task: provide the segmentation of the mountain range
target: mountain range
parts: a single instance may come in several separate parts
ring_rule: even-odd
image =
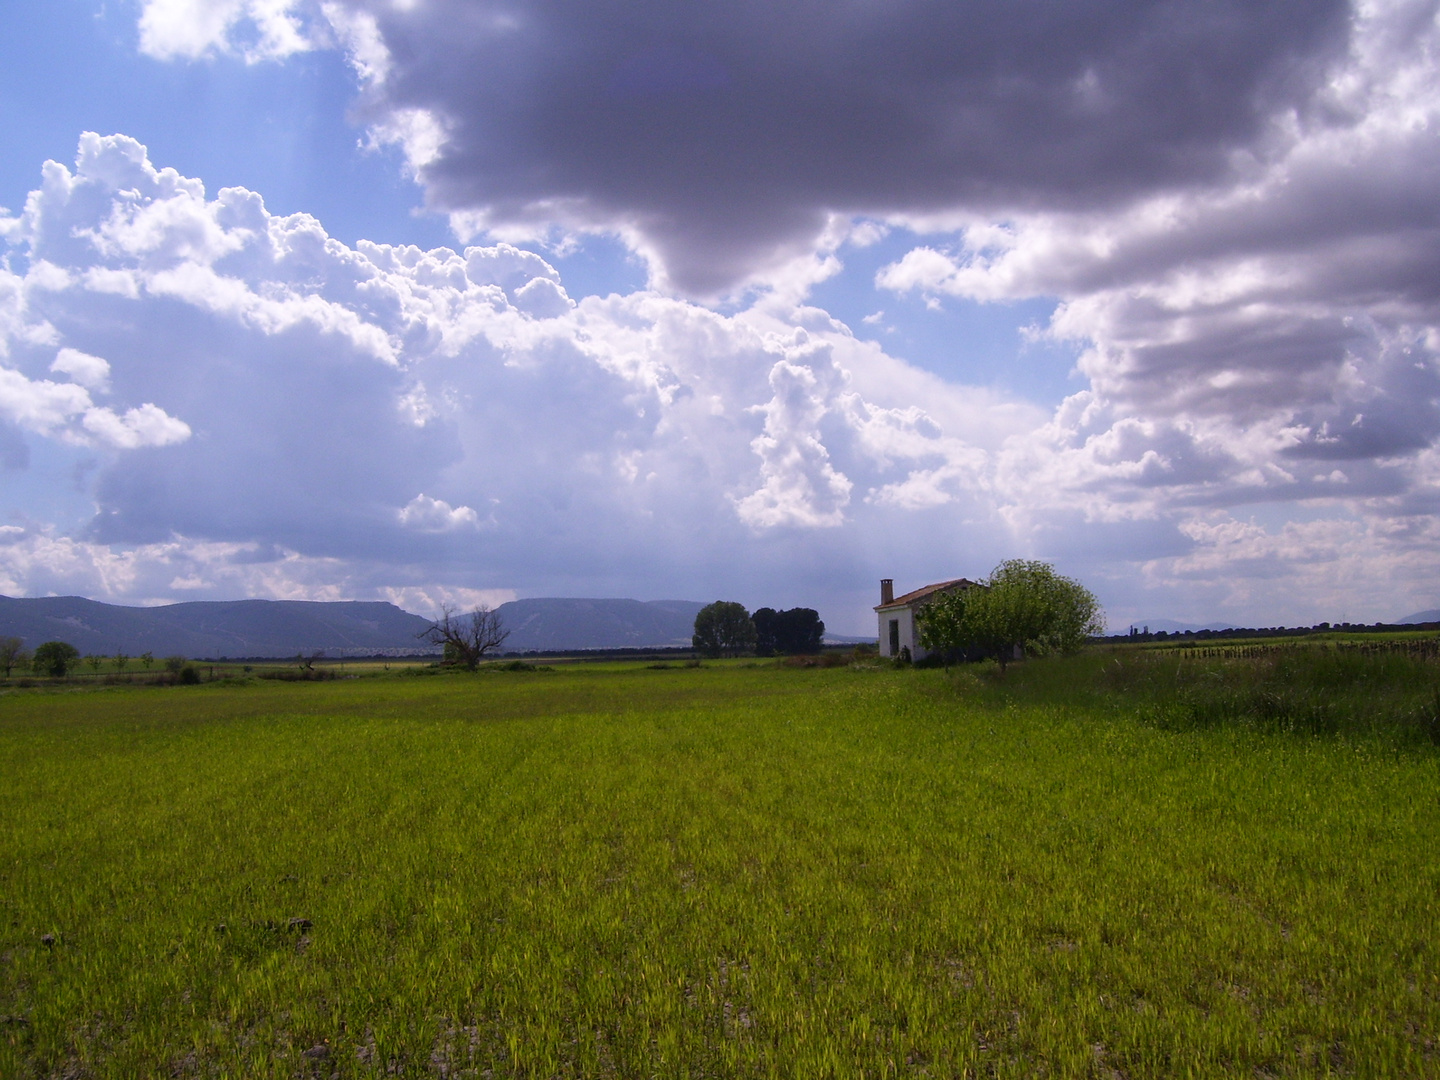
[[[19,636],[30,649],[47,640],[65,640],[85,654],[143,653],[197,657],[278,657],[322,651],[330,656],[401,655],[436,651],[418,638],[432,622],[386,602],[324,602],[260,600],[193,602],[151,607],[126,607],[75,597],[18,598],[0,597],[0,636]],[[701,602],[545,598],[512,601],[497,609],[510,634],[503,649],[514,652],[688,646]]]
[[[28,648],[56,638],[71,643],[83,654],[180,655],[195,658],[283,657],[322,652],[331,657],[370,655],[414,655],[439,651],[419,638],[432,621],[385,602],[324,602],[269,600],[206,601],[147,607],[113,605],[78,597],[15,598],[0,596],[0,636],[19,636]],[[551,652],[599,649],[688,647],[701,602],[681,600],[640,601],[631,599],[533,598],[504,603],[497,610],[510,634],[502,648],[507,652]],[[1148,622],[1151,631],[1220,630],[1234,626],[1223,622],[1201,626],[1159,619]],[[1440,608],[1414,613],[1395,624],[1440,622]],[[847,644],[875,639],[826,634],[828,644]]]
[[[697,612],[706,605],[700,602],[680,600],[641,601],[626,599],[533,598],[510,601],[496,609],[510,635],[503,648],[509,652],[690,646]]]
[[[65,640],[84,654],[151,653],[157,656],[181,655],[189,657],[280,657],[324,650],[333,656],[414,653],[425,649],[417,636],[432,624],[429,620],[384,602],[324,602],[256,600],[191,602],[143,608],[112,605],[77,597],[16,598],[0,597],[0,636],[20,636],[28,649],[48,640]]]

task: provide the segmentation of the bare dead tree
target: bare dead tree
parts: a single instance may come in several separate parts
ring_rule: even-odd
[[[9,678],[12,668],[16,666],[24,666],[24,641],[18,637],[5,637],[0,639],[0,667],[3,671],[5,678]]]
[[[499,648],[509,636],[497,611],[483,605],[467,615],[459,615],[450,604],[442,605],[441,618],[425,631],[417,635],[420,639],[443,648],[447,660],[463,665],[473,671],[487,654]]]

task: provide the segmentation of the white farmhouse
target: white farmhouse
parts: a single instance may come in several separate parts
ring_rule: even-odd
[[[929,653],[919,644],[915,616],[916,612],[932,599],[941,593],[973,587],[977,583],[961,578],[925,586],[898,597],[894,596],[893,579],[881,579],[881,604],[874,608],[878,618],[879,650],[882,657],[896,657],[906,650],[910,658],[918,661]]]

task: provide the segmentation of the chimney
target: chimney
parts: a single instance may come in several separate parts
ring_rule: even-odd
[[[894,599],[893,579],[881,579],[881,606],[893,603]]]

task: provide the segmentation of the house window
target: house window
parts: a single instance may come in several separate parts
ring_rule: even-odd
[[[889,621],[889,655],[893,657],[898,655],[900,650],[900,639],[899,620],[893,619]]]

